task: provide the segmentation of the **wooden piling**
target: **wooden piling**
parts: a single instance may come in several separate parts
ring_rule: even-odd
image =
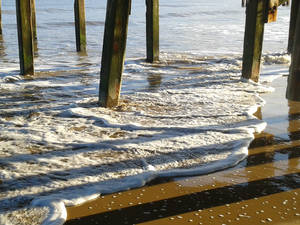
[[[2,4],[1,0],[0,1],[0,35],[2,35]]]
[[[131,0],[107,0],[107,7],[105,27],[103,44],[102,57],[100,80],[99,101],[100,105],[104,107],[113,107],[118,105],[119,98],[120,94],[122,74],[123,70],[125,55],[126,43]]]
[[[33,35],[34,49],[34,57],[37,57],[38,55],[38,47],[37,28],[36,17],[36,13],[35,0],[31,0],[31,12],[32,28]]]
[[[16,0],[16,11],[17,17],[18,39],[19,47],[20,69],[20,74],[23,75],[31,74],[32,76],[34,73],[34,59],[33,54],[34,56],[33,43],[32,20],[31,21],[32,16],[31,11],[31,0]]]
[[[85,0],[75,0],[74,2],[74,6],[75,24],[75,28],[76,42],[76,46],[77,52],[86,52],[86,30],[85,11]]]
[[[242,77],[248,79],[250,79],[256,82],[259,80],[259,76],[261,60],[262,48],[264,32],[264,23],[266,16],[266,7],[267,1],[261,0],[252,0],[248,2],[246,10],[246,20],[244,40],[243,60]]]
[[[6,56],[5,49],[4,41],[3,36],[4,35],[0,35],[0,58],[4,58],[2,57]]]
[[[286,95],[287,99],[294,101],[300,101],[300,88],[299,90],[300,84],[300,16],[298,16],[295,25],[295,34],[293,44],[292,55],[291,59],[290,74],[289,74],[287,90]],[[300,9],[300,4],[298,4],[298,12]],[[293,0],[292,5],[294,1],[299,1],[297,0]]]
[[[296,22],[298,14],[300,2],[299,0],[293,0],[291,6],[290,20],[289,35],[288,46],[288,50],[287,50],[289,54],[292,53],[293,45],[296,29]]]
[[[146,32],[147,52],[147,62],[151,62],[151,63],[159,60],[159,0],[146,0]]]
[[[33,37],[34,41],[37,41],[37,32],[36,17],[36,13],[35,0],[31,0],[31,11],[32,25]]]

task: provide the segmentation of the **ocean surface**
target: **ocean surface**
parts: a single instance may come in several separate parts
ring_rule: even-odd
[[[0,43],[0,224],[40,224],[44,219],[46,224],[62,224],[66,217],[65,205],[78,204],[104,194],[141,186],[155,177],[196,175],[222,169],[235,165],[247,157],[249,144],[253,138],[253,133],[262,131],[267,124],[251,115],[265,102],[258,94],[273,91],[269,81],[277,77],[288,74],[289,57],[286,53],[288,35],[290,7],[280,7],[277,23],[266,24],[261,83],[257,84],[240,79],[241,73],[245,15],[245,9],[238,0],[226,0],[206,1],[202,0],[180,1],[160,0],[160,63],[150,64],[145,62],[145,1],[133,0],[128,33],[127,47],[120,106],[114,109],[99,108],[97,104],[101,56],[106,9],[106,1],[86,0],[87,40],[87,55],[76,54],[74,23],[73,0],[36,0],[38,44],[35,60],[36,76],[19,76],[19,66],[15,6],[14,1],[3,1],[2,5],[3,36]]]
[[[167,1],[161,0],[160,5],[160,50],[165,54],[175,54],[193,56],[231,56],[236,55],[241,56],[243,47],[245,8],[241,8],[241,2],[237,0],[220,0],[207,2],[200,0],[192,0],[186,3],[179,1]],[[79,57],[75,50],[73,1],[69,0],[54,1],[36,0],[38,39],[38,57],[35,62],[37,71],[46,71],[67,70],[86,67],[99,70],[106,10],[106,1],[86,0],[87,39],[88,45],[88,57]],[[18,67],[18,48],[16,30],[15,1],[3,1],[3,37],[4,41],[1,47],[1,73],[17,73]],[[128,34],[127,53],[127,58],[143,58],[145,54],[145,1],[133,1]],[[285,52],[287,43],[289,19],[289,7],[280,7],[278,22],[266,25],[264,48],[265,53]]]

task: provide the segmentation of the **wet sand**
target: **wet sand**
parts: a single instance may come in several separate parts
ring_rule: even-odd
[[[103,225],[140,224],[150,225],[187,224],[209,224],[220,225],[237,224],[252,225],[261,224],[294,225],[300,225],[300,103],[288,102],[285,98],[286,76],[274,81],[272,85],[276,88],[276,92],[262,96],[267,102],[266,106],[257,112],[257,117],[264,119],[268,124],[267,129],[262,133],[256,135],[256,139],[250,145],[248,158],[236,167],[206,175],[187,178],[175,178],[168,180],[156,180],[141,188],[103,196],[98,199],[79,206],[68,208],[68,221],[64,224],[69,225],[81,224],[80,225],[99,224]]]

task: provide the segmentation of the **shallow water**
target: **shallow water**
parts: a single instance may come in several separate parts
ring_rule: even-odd
[[[229,55],[242,54],[243,40],[245,9],[240,7],[240,0],[221,0],[210,2],[193,0],[187,3],[177,0],[173,1],[161,0],[160,5],[160,34],[161,51],[168,53],[188,53],[202,56]],[[88,57],[79,57],[75,51],[75,35],[73,19],[73,0],[52,1],[36,0],[38,39],[38,52],[39,56],[36,60],[36,66],[38,70],[56,70],[78,68],[82,67],[81,62],[89,65],[88,69],[99,70],[104,26],[106,1],[86,0],[87,37],[88,45]],[[3,1],[3,38],[1,70],[2,73],[18,69],[18,58],[15,11],[14,1]],[[133,1],[128,36],[127,58],[145,57],[145,1]],[[264,47],[264,52],[281,52],[286,50],[289,18],[289,7],[280,7],[278,22],[266,25],[266,33]]]
[[[237,166],[231,169],[206,175],[182,179],[157,180],[146,187],[107,195],[98,199],[76,207],[68,208],[68,216],[69,220],[65,225],[86,224],[175,224],[264,224],[280,225],[300,224],[300,210],[299,206],[300,196],[300,170],[299,135],[300,125],[299,120],[300,102],[288,102],[284,97],[286,79],[282,77],[272,83],[278,89],[273,93],[262,96],[270,101],[256,114],[263,119],[268,120],[268,126],[263,134],[257,134],[255,140],[251,143],[247,159]],[[274,112],[274,108],[282,108]]]

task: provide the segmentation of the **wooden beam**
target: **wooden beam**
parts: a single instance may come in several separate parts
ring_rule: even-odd
[[[300,88],[299,90],[300,84],[300,16],[298,16],[295,25],[296,29],[295,30],[294,42],[293,47],[291,61],[290,72],[288,80],[287,92],[286,95],[287,99],[295,101],[300,101]],[[300,9],[300,4],[298,4],[298,12]],[[297,0],[292,1],[292,5],[294,1],[299,1]]]
[[[34,56],[33,41],[32,22],[31,17],[32,19],[31,8],[31,0],[16,0],[16,10],[17,18],[18,38],[19,48],[20,70],[20,74],[23,75],[31,74],[32,76],[34,73],[34,59],[33,54]]]
[[[291,10],[290,17],[289,37],[288,42],[288,50],[287,50],[290,55],[292,53],[294,40],[296,29],[296,23],[298,15],[299,8],[300,2],[299,0],[292,0]]]
[[[85,0],[75,0],[74,2],[74,6],[75,24],[76,44],[77,53],[78,52],[86,52],[86,30],[85,11]]]
[[[151,62],[151,63],[159,60],[159,0],[146,0],[146,32],[147,52],[147,62]]]
[[[105,27],[103,45],[102,58],[100,79],[99,100],[100,105],[104,107],[113,107],[118,105],[121,87],[121,82],[124,63],[125,55],[126,43],[131,0],[107,0],[107,7]]]
[[[248,2],[246,10],[246,20],[244,40],[243,60],[242,75],[243,78],[250,79],[256,82],[259,80],[260,67],[263,41],[264,31],[264,25],[266,14],[267,1],[263,0],[252,0]]]

